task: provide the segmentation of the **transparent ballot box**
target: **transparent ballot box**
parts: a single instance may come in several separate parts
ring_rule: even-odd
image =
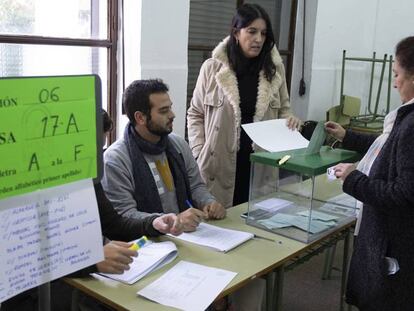
[[[327,169],[340,162],[355,162],[360,158],[356,152],[323,146],[318,153],[310,154],[305,154],[305,149],[300,149],[274,153],[261,152],[251,154],[251,167],[250,190],[246,223],[302,242],[308,243],[332,232],[337,228],[355,220],[356,214],[356,200],[342,191],[342,180],[327,176]],[[292,156],[284,163],[279,165],[279,161],[286,155]]]

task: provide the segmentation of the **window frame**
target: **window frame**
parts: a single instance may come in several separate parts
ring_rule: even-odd
[[[51,45],[60,46],[83,47],[102,47],[107,49],[107,72],[108,108],[108,112],[113,122],[113,128],[116,128],[117,114],[116,104],[117,100],[117,72],[118,68],[117,59],[118,33],[118,0],[107,0],[107,39],[101,39],[70,38],[60,37],[55,37],[32,35],[0,34],[0,43],[9,44],[36,45]],[[112,131],[109,136],[109,145],[116,140],[116,131]],[[92,5],[94,1],[92,0]]]

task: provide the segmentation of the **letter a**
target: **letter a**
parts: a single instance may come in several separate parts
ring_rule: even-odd
[[[29,168],[28,170],[31,171],[32,169],[33,164],[35,164],[38,171],[40,169],[39,166],[38,160],[36,154],[37,153],[33,153],[33,154],[30,161]]]
[[[69,134],[69,131],[72,126],[74,126],[76,130],[76,132],[79,132],[79,130],[77,126],[76,120],[73,114],[74,113],[71,113],[68,123],[66,131],[66,134]]]

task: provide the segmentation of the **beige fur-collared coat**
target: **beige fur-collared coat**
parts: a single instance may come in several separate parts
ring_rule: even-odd
[[[212,57],[204,62],[201,68],[188,112],[187,117],[189,143],[193,154],[197,160],[201,174],[210,191],[223,206],[228,207],[232,206],[235,181],[237,152],[239,146],[241,114],[240,107],[240,101],[237,78],[234,72],[229,66],[226,50],[227,37],[214,49]],[[280,118],[286,118],[291,115],[289,97],[286,84],[284,66],[276,47],[271,51],[273,61],[276,66],[276,74],[271,83],[265,77],[262,70],[259,75],[259,83],[254,122]]]

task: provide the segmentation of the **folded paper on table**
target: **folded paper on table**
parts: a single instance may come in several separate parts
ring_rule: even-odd
[[[271,212],[275,212],[288,206],[293,204],[293,202],[287,200],[276,198],[271,198],[255,203],[254,207]]]
[[[326,230],[336,225],[336,221],[331,219],[332,220],[321,220],[312,216],[311,220],[309,225],[309,216],[307,216],[308,211],[304,211],[302,215],[300,213],[295,215],[279,213],[275,215],[268,219],[260,220],[257,222],[269,229],[274,229],[288,227],[293,226],[305,231],[308,231],[313,234],[321,232]],[[324,212],[320,214],[325,214]]]
[[[313,220],[328,221],[336,220],[340,217],[321,212],[315,210],[311,212],[308,210],[300,212],[299,212],[296,214],[301,216],[308,217],[309,217],[310,212],[311,214],[312,222]]]
[[[130,265],[130,269],[123,272],[123,274],[115,274],[99,273],[99,274],[124,283],[129,284],[133,284],[150,273],[160,268],[173,261],[177,256],[178,252],[175,244],[170,241],[155,243],[148,240],[147,244],[138,250],[138,257],[135,257],[133,261]]]
[[[309,143],[297,130],[290,130],[286,125],[286,119],[275,119],[265,121],[243,124],[242,127],[253,142],[263,149],[272,152],[286,151],[288,150],[299,149],[308,147]]]
[[[231,281],[235,277],[237,273],[221,269],[213,268],[185,261],[181,261],[155,281],[136,293],[137,294],[155,302],[183,310],[199,311],[206,310],[207,308],[219,294]]]
[[[226,229],[204,223],[200,223],[196,231],[187,233],[183,233],[178,236],[173,236],[169,234],[169,236],[185,241],[208,247],[218,251],[226,252],[232,249],[253,238],[254,234],[247,232],[240,231],[236,230]]]

